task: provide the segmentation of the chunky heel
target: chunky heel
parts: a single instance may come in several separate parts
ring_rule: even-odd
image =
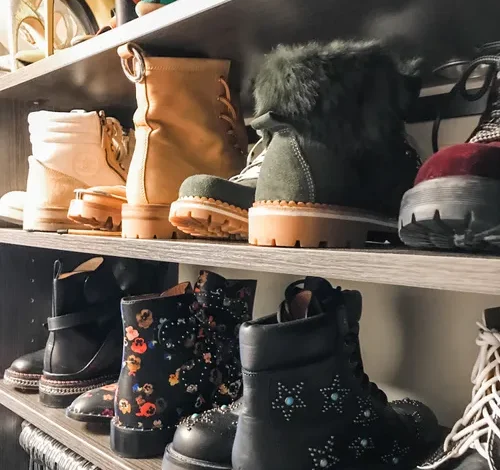
[[[127,238],[152,239],[171,239],[188,238],[188,236],[176,228],[169,222],[170,204],[124,204],[122,207],[122,237]]]
[[[397,221],[359,210],[344,207],[309,203],[256,203],[249,211],[249,244],[266,246],[327,248],[362,248],[367,240],[367,232],[374,231],[397,232]]]
[[[23,224],[23,229],[27,231],[41,231],[54,232],[59,230],[76,229],[81,228],[81,226],[67,218],[67,208],[35,207],[31,207],[25,206]]]
[[[139,429],[122,427],[117,424],[116,417],[111,421],[111,430],[110,437],[111,449],[120,456],[126,458],[151,458],[163,454],[165,447],[172,440],[175,429],[175,426],[158,429]]]

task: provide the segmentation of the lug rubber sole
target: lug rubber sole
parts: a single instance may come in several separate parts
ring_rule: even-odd
[[[232,470],[232,466],[228,466],[215,463],[190,458],[182,455],[174,451],[171,444],[166,447],[162,465],[162,470]]]
[[[498,250],[500,246],[500,181],[489,178],[472,176],[454,176],[433,179],[423,182],[406,192],[402,199],[399,220],[399,236],[406,245],[417,248],[460,249],[467,250]]]
[[[249,211],[249,243],[253,245],[289,247],[334,248],[362,248],[367,240],[369,231],[388,232],[397,232],[397,221],[380,215],[346,207],[318,204],[277,201],[255,203]]]
[[[188,197],[181,198],[171,204],[169,219],[171,224],[186,233],[198,237],[221,238],[233,238],[248,239],[248,211],[246,210],[215,199],[203,197]]]
[[[72,200],[67,214],[67,218],[79,224],[82,224],[97,229],[101,229],[109,231],[121,231],[121,213],[123,200],[110,195],[94,193],[85,191],[76,191],[75,199]]]
[[[114,418],[111,422],[111,430],[110,437],[111,449],[121,457],[137,459],[142,458],[150,458],[162,455],[167,444],[172,441],[175,430],[175,426],[161,429],[148,430],[122,427],[117,425]]]
[[[104,416],[96,414],[78,412],[70,407],[68,407],[65,412],[66,416],[72,419],[80,422],[91,423],[110,423],[113,416]]]
[[[66,408],[81,394],[93,389],[117,382],[118,374],[111,376],[103,376],[88,380],[80,380],[65,381],[48,379],[44,376],[40,379],[39,392],[40,402],[47,407],[56,408]]]
[[[21,391],[27,391],[27,392],[39,390],[39,383],[41,378],[41,374],[25,374],[14,371],[10,369],[6,369],[4,373],[4,383],[11,387]]]
[[[55,232],[59,230],[76,229],[81,227],[80,225],[68,219],[67,216],[68,208],[38,208],[27,211],[25,207],[24,214],[23,229],[27,231],[40,231]]]
[[[122,204],[122,238],[150,239],[174,239],[189,238],[182,231],[177,229],[169,222],[170,204],[144,204],[138,205]]]

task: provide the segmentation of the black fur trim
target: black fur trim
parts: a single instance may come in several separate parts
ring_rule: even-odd
[[[341,134],[346,139],[362,139],[364,145],[390,137],[392,133],[402,131],[403,119],[409,106],[418,95],[420,88],[419,72],[421,61],[417,59],[402,61],[378,41],[342,41],[338,40],[325,44],[314,42],[301,45],[289,46],[280,45],[267,56],[256,78],[255,87],[256,115],[272,112],[292,122],[302,130],[308,129],[326,138],[333,133]]]

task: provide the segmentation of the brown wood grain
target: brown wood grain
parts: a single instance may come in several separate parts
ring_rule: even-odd
[[[128,239],[43,233],[28,233],[18,229],[1,229],[0,234],[0,243],[4,243],[70,251],[190,264],[242,269],[266,272],[321,276],[338,280],[346,280],[489,294],[500,294],[500,257],[464,254],[448,254],[441,252],[381,249],[305,249],[256,247],[240,242],[219,242],[200,240],[132,240]]]
[[[24,419],[103,470],[161,470],[161,458],[137,460],[123,459],[114,454],[110,449],[109,442],[109,437],[105,427],[95,428],[94,432],[90,431],[86,425],[66,417],[64,410],[46,408],[40,404],[36,394],[23,394],[12,390],[5,385],[2,380],[0,384],[0,403]],[[0,467],[4,468],[15,468],[13,467]]]

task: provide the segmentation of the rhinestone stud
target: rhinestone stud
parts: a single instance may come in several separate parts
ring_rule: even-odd
[[[285,404],[288,406],[292,406],[294,402],[294,398],[290,396],[288,396],[285,400]]]

